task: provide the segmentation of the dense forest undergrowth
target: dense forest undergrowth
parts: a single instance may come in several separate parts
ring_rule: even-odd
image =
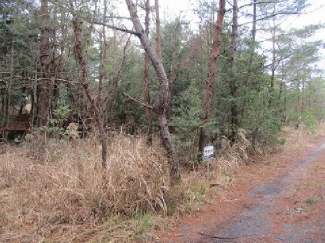
[[[269,154],[284,146],[295,144],[309,136],[306,131],[318,133],[325,118],[325,86],[321,50],[324,44],[322,40],[317,40],[317,35],[324,27],[323,23],[302,26],[292,25],[293,18],[312,13],[313,1],[301,0],[279,1],[242,1],[239,6],[237,1],[194,1],[190,12],[181,12],[178,17],[168,14],[161,18],[159,0],[124,1],[28,0],[8,0],[0,3],[0,202],[1,241],[16,242],[50,241],[61,242],[151,240],[153,231],[168,225],[169,219],[191,210],[217,192],[215,185],[231,185],[234,180],[231,172],[261,156]],[[213,146],[215,150],[213,162],[208,166],[202,155],[206,146]]]

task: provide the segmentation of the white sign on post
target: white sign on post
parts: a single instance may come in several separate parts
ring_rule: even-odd
[[[204,149],[204,154],[203,152],[204,160],[204,161],[208,161],[207,162],[212,160],[214,157],[214,147],[212,146],[206,146]]]

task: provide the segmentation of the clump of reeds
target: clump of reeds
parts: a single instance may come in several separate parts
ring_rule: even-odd
[[[30,146],[16,147],[9,147],[7,153],[0,155],[0,242],[39,242],[50,238],[52,242],[69,242],[87,228],[88,232],[83,238],[90,237],[111,215],[129,215],[160,211],[165,213],[166,209],[164,198],[164,192],[168,190],[169,176],[166,169],[167,161],[159,147],[148,148],[145,143],[145,139],[131,139],[120,136],[111,139],[108,159],[109,171],[102,170],[100,159],[100,146],[92,140],[78,140],[70,142],[63,140],[46,141],[46,160],[42,161],[37,160],[27,151]],[[84,239],[77,236],[79,242]]]
[[[244,132],[239,131],[236,138],[236,142],[233,144],[231,144],[231,141],[225,137],[221,138],[221,143],[222,145],[220,150],[216,152],[215,159],[211,162],[211,166],[219,173],[223,173],[232,171],[240,165],[245,164],[249,159],[249,151],[252,146],[251,142],[247,139]]]

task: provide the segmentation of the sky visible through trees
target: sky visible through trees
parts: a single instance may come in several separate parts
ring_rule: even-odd
[[[305,26],[312,24],[324,24],[325,20],[324,21],[325,4],[323,1],[315,0],[311,0],[308,2],[312,5],[306,9],[303,14],[290,16],[286,21],[282,23],[284,28],[297,28]],[[162,8],[163,18],[169,18],[169,16],[177,16],[182,17],[186,20],[191,21],[194,29],[198,20],[196,16],[192,13],[193,9],[193,3],[198,2],[194,0],[179,1],[169,0],[165,0],[160,3]],[[311,38],[317,39],[321,39],[325,41],[325,30],[321,29]],[[239,19],[239,24],[247,23],[248,26],[251,21],[247,18],[243,17]],[[245,0],[239,2],[242,5],[249,3],[250,1]],[[321,51],[322,55],[325,55],[325,44]],[[321,62],[324,67],[325,65],[325,58]],[[257,35],[262,39],[262,36]]]

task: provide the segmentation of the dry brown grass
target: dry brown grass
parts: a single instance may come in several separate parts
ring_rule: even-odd
[[[298,129],[294,127],[287,126],[283,128],[282,132],[282,136],[286,141],[285,146],[282,148],[289,151],[294,151],[299,150],[303,147],[309,144],[309,143],[313,138],[325,135],[325,124],[321,124],[314,131],[303,125],[301,125]]]
[[[210,173],[206,173],[207,179],[214,180],[216,184],[228,185],[232,183],[232,178],[230,176],[231,173],[239,167],[237,166],[243,165],[247,163],[249,159],[249,151],[252,146],[251,142],[246,138],[244,132],[238,132],[236,143],[230,146],[230,142],[227,138],[223,138],[222,143],[222,149],[219,151],[217,153],[214,160],[211,163]]]
[[[62,141],[50,141],[47,146],[47,152],[46,161],[42,163],[36,162],[30,155],[27,147],[9,147],[7,153],[0,155],[0,242],[44,242],[48,239],[52,242],[74,242],[95,241],[128,242],[132,237],[136,237],[142,229],[142,223],[144,213],[161,212],[166,212],[166,207],[164,199],[164,192],[168,190],[169,178],[166,159],[162,154],[160,148],[147,148],[143,139],[129,139],[122,137],[115,137],[110,148],[109,155],[110,173],[103,171],[100,165],[100,148],[94,140]],[[129,220],[123,220],[126,215]],[[125,232],[122,236],[119,232]]]
[[[239,166],[247,163],[250,159],[248,152],[252,147],[250,142],[240,133],[236,144],[232,147],[227,139],[222,140],[223,149],[217,152],[216,157],[211,163],[208,171],[206,164],[202,164],[192,170],[183,170],[181,182],[169,189],[169,170],[164,152],[158,145],[148,149],[143,138],[131,139],[119,135],[111,141],[109,154],[110,174],[102,170],[100,160],[100,147],[94,138],[72,141],[56,140],[48,141],[43,162],[36,161],[37,142],[18,147],[14,146],[9,146],[6,153],[0,155],[0,242],[132,242],[136,241],[147,242],[156,242],[154,231],[166,226],[166,222],[170,222],[170,217],[160,217],[167,214],[174,217],[198,209],[202,203],[208,201],[218,193],[218,185],[225,186],[231,185],[235,179],[233,173]],[[303,127],[297,130],[293,128],[284,128],[283,135],[287,141],[283,149],[292,150],[301,148],[311,136],[325,134],[325,129],[321,128],[314,135],[307,129]]]

